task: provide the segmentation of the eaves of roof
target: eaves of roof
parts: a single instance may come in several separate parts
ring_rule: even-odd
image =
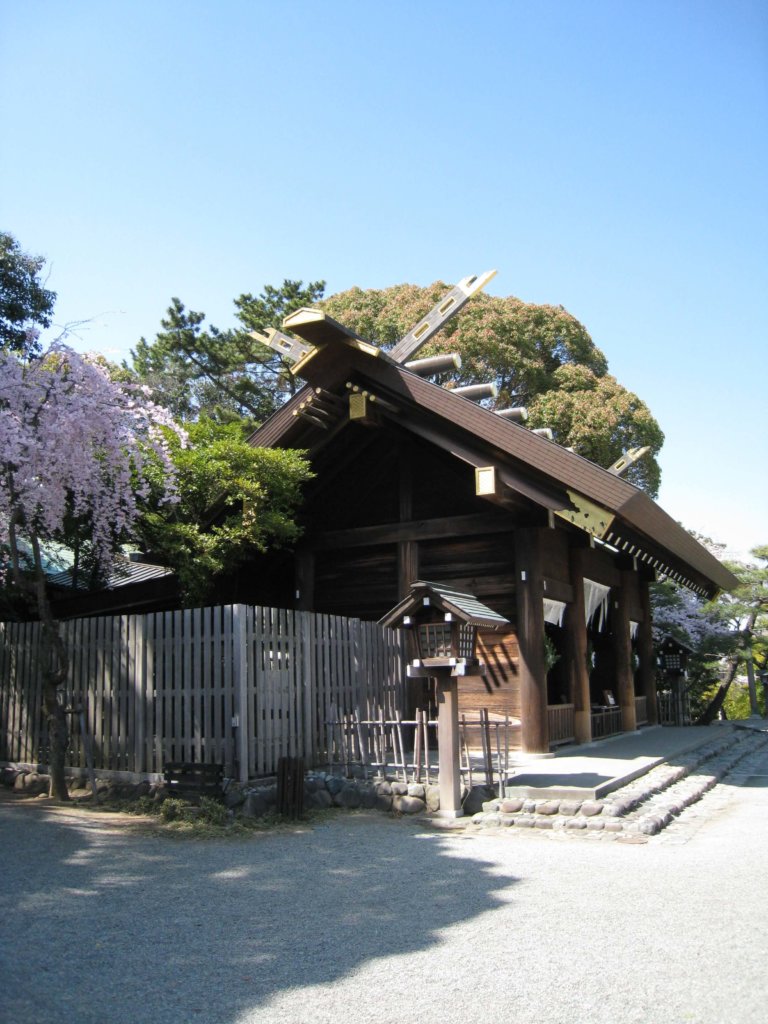
[[[583,496],[615,517],[604,540],[610,545],[629,554],[696,591],[711,596],[719,590],[732,590],[739,582],[733,574],[643,491],[620,477],[524,427],[428,381],[392,361],[374,358],[369,353],[347,345],[306,361],[302,371],[308,383],[252,435],[249,443],[262,447],[287,446],[311,448],[323,442],[322,432],[306,427],[298,414],[302,402],[316,387],[342,394],[348,381],[360,381],[388,402],[401,405],[403,412],[417,412],[428,417],[438,430],[483,448],[492,460],[495,453],[530,475],[533,481],[566,489],[576,496]],[[403,416],[397,421],[406,426]]]

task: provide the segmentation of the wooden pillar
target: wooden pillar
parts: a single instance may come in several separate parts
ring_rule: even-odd
[[[399,541],[397,553],[398,588],[398,598],[401,599],[407,596],[410,590],[410,585],[419,578],[419,548],[417,540],[413,539]],[[410,450],[405,449],[401,454],[399,466],[399,522],[411,522],[413,517],[413,470]]]
[[[590,679],[587,663],[588,638],[585,618],[584,575],[585,548],[574,548],[570,554],[570,577],[574,595],[573,601],[567,606],[564,623],[566,632],[566,652],[570,699],[574,704],[574,717],[575,735],[577,743],[589,743],[592,738]]]
[[[651,609],[649,585],[648,581],[640,579],[639,584],[640,603],[643,618],[638,627],[637,648],[639,660],[639,686],[640,692],[646,699],[648,725],[657,725],[659,720],[658,710],[654,649],[652,633],[652,613]]]
[[[458,680],[446,674],[437,677],[438,724],[440,817],[459,817],[463,815],[461,803],[461,782],[459,736],[458,695]]]
[[[402,599],[408,596],[411,584],[419,579],[419,549],[418,542],[414,540],[398,542],[397,560],[398,582],[398,599]]]
[[[627,570],[620,572],[620,585],[612,590],[611,598],[613,605],[611,618],[613,647],[618,701],[621,708],[623,732],[636,731],[637,726],[630,629],[630,612],[628,596],[629,589],[634,582],[635,574]]]
[[[544,658],[544,615],[543,604],[544,592],[541,551],[541,531],[536,529],[521,529],[515,533],[515,553],[517,624],[517,632],[519,651],[519,674],[522,726],[522,748],[525,753],[549,753],[549,734],[547,708],[546,670]]]
[[[305,547],[298,547],[295,553],[295,606],[297,610],[314,611],[315,571],[315,557],[313,552]]]

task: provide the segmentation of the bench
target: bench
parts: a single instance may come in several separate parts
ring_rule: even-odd
[[[169,795],[175,797],[194,797],[205,796],[220,800],[223,796],[223,784],[224,770],[223,765],[215,764],[188,762],[165,762],[164,767],[164,780],[166,789]]]

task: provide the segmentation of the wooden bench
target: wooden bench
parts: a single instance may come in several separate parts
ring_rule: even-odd
[[[223,765],[215,764],[188,762],[165,762],[164,767],[164,780],[166,789],[169,795],[175,797],[193,797],[206,796],[220,800],[223,796],[223,782],[224,770]]]

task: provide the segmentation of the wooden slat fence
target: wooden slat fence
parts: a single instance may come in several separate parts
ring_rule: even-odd
[[[575,738],[575,706],[571,704],[558,704],[556,705],[548,705],[547,709],[550,746],[574,742]]]
[[[70,659],[69,676],[63,697],[68,709],[82,709],[96,769],[144,774],[161,773],[164,761],[223,763],[228,774],[243,779],[275,773],[279,756],[301,756],[310,764],[325,758],[326,722],[330,706],[342,709],[385,707],[389,715],[402,706],[404,678],[401,634],[361,620],[278,609],[235,605],[138,615],[71,620],[61,624]],[[41,709],[41,678],[37,662],[40,634],[38,623],[0,623],[0,762],[46,763],[46,748]],[[72,713],[70,767],[85,767],[85,743],[78,726],[80,715]]]

